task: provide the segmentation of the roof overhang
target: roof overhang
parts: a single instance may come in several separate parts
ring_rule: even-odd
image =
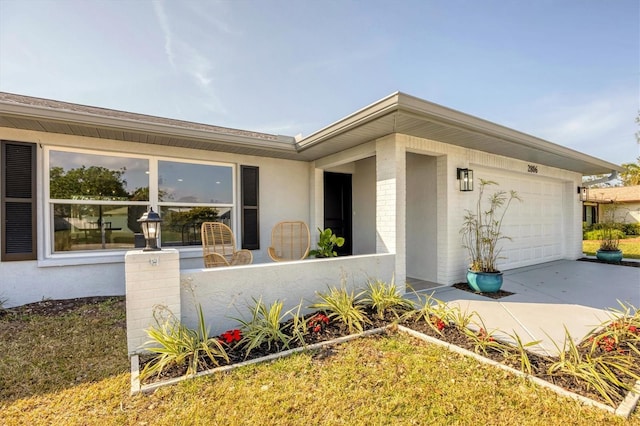
[[[620,166],[509,128],[414,97],[398,92],[364,108],[345,118],[308,136],[298,142],[297,147],[299,151],[310,158],[320,157],[394,133],[399,133],[522,160],[527,162],[579,172],[584,175],[603,174],[621,170]]]
[[[0,127],[46,132],[141,143],[161,145],[280,158],[299,159],[292,137],[240,130],[113,110],[6,93],[0,93]]]
[[[0,93],[0,127],[83,136],[132,142],[289,159],[312,161],[394,133],[404,134],[522,160],[532,163],[569,170],[586,175],[603,174],[622,170],[619,166],[497,124],[401,93],[396,92],[296,142],[292,137],[239,130],[49,100],[5,93]]]

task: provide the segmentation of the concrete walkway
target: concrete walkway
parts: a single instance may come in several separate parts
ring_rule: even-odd
[[[540,340],[539,344],[528,349],[541,354],[556,356],[558,352],[552,340],[562,349],[565,336],[565,327],[577,343],[602,322],[611,318],[611,309],[621,309],[620,301],[640,309],[640,268],[568,260],[505,271],[503,289],[515,294],[496,300],[450,287],[424,291],[437,299],[457,305],[464,311],[478,313],[488,330],[498,330],[511,334],[515,331],[524,343]],[[510,339],[506,336],[496,333],[497,337]]]

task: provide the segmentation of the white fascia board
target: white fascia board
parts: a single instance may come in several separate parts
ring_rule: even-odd
[[[359,110],[354,113],[323,128],[300,140],[296,145],[299,153],[335,135],[359,126],[363,124],[374,120],[397,110],[398,104],[398,96],[399,92],[396,92]]]
[[[614,171],[623,171],[620,166],[580,152],[513,129],[449,108],[420,99],[403,93],[399,93],[399,110],[412,112],[441,123],[479,133],[504,140],[509,143],[526,146],[563,157],[567,157]]]
[[[187,128],[169,124],[147,122],[117,117],[103,116],[72,111],[59,110],[43,107],[0,102],[0,113],[7,115],[31,119],[52,121],[74,125],[81,125],[106,129],[150,134],[163,136],[178,137],[197,140],[222,142],[258,148],[292,152],[295,152],[294,138],[277,135],[268,136],[276,136],[278,140],[272,140],[244,135],[237,135],[209,130]]]

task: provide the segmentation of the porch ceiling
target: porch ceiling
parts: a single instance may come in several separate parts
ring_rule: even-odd
[[[69,103],[0,92],[0,127],[105,139],[279,158],[312,161],[390,134],[399,133],[514,158],[537,164],[571,170],[586,175],[609,173],[614,170],[622,170],[619,166],[514,130],[398,92],[362,109],[347,117],[296,142],[293,137],[246,131]]]

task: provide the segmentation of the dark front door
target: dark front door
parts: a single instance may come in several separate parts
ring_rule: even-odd
[[[352,255],[352,225],[351,221],[352,215],[352,176],[348,174],[324,172],[324,227],[329,228],[338,236],[345,237],[345,244],[340,248],[336,248],[336,252],[340,255]]]

